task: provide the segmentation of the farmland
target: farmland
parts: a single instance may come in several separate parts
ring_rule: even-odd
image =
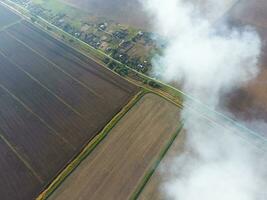
[[[266,21],[267,15],[266,11],[267,7],[267,2],[264,0],[257,0],[253,1],[247,0],[242,0],[237,3],[226,15],[234,27],[239,27],[243,25],[251,25],[256,28],[260,35],[263,42],[263,49],[260,61],[260,69],[261,71],[258,77],[247,85],[237,89],[229,95],[227,99],[223,99],[226,105],[234,114],[236,118],[250,121],[254,119],[259,120],[267,121],[267,112],[266,108],[267,104],[267,90],[266,86],[267,68],[267,48],[266,44],[267,34],[267,26]],[[164,191],[164,184],[179,179],[180,175],[182,180],[184,178],[183,174],[179,174],[179,170],[175,175],[168,170],[172,168],[170,164],[177,162],[176,158],[182,155],[186,155],[186,158],[190,159],[190,154],[185,146],[186,138],[186,132],[181,132],[175,141],[170,150],[164,158],[160,165],[147,183],[138,197],[138,200],[146,200],[150,199],[157,200],[161,200],[166,199],[166,191]],[[223,123],[219,125],[215,121],[209,120],[206,123],[213,127],[222,126],[225,131],[229,130],[229,134],[234,135],[236,134],[241,136],[245,135],[245,132],[238,130],[232,130],[232,127],[223,125]],[[251,124],[247,123],[246,125],[253,130],[260,132],[266,135],[267,131],[266,127],[261,127],[259,123]],[[266,163],[266,145],[263,139],[262,143],[265,150],[261,151],[259,156],[262,160],[265,159],[265,165]],[[250,149],[251,145],[250,144],[245,147]],[[161,170],[168,165],[167,170]],[[254,141],[251,137],[248,141]],[[240,141],[244,142],[240,136]],[[261,142],[255,142],[260,144]]]
[[[157,168],[157,169],[143,189],[138,197],[139,200],[146,200],[150,199],[157,200],[163,200],[164,198],[162,195],[161,186],[165,181],[169,179],[169,174],[165,174],[159,170],[161,168]],[[167,164],[171,163],[173,158],[185,152],[186,134],[185,130],[182,130],[176,139],[168,152],[161,163],[160,162],[160,166],[163,166]]]
[[[90,143],[103,128],[127,103],[138,92],[138,88],[100,66],[95,62],[48,35],[44,32],[0,6],[0,17],[3,21],[0,27],[0,147],[1,153],[0,159],[0,170],[6,173],[0,173],[0,194],[2,199],[33,199],[53,181],[57,180],[59,173],[67,166],[71,168],[73,162]],[[179,108],[162,98],[153,94],[147,94],[129,111],[118,121],[107,136],[83,157],[83,161],[64,181],[49,199],[100,199],[129,199],[142,185],[147,175],[159,160],[162,151],[173,138],[180,128]],[[160,198],[159,187],[163,180],[159,171],[157,169],[150,179],[139,197],[143,199],[155,199]],[[183,152],[183,146],[185,142],[185,132],[182,131],[179,135],[164,161],[171,155]],[[236,105],[228,103],[230,107],[238,114],[238,109],[245,109],[239,107],[243,96],[237,98]],[[266,93],[260,92],[259,100],[264,102]],[[253,103],[243,107],[255,108]],[[232,100],[240,93],[231,94]],[[264,75],[260,86],[264,86]]]
[[[147,94],[141,99],[135,105],[115,126],[107,136],[83,162],[79,166],[62,184],[54,193],[50,198],[58,200],[63,199],[88,199],[89,195],[91,199],[115,199],[128,199],[135,190],[153,164],[158,158],[160,152],[172,137],[174,133],[178,131],[180,127],[179,120],[179,114],[180,110],[177,106],[154,94]]]
[[[106,0],[62,0],[60,1],[66,2],[90,13],[92,13],[97,16],[104,17],[111,19],[119,23],[130,25],[136,27],[147,28],[147,26],[150,20],[149,21],[149,16],[144,12],[142,8],[142,4],[137,0],[126,0],[128,1],[120,0],[114,0],[112,1]]]
[[[253,154],[258,165],[266,166],[267,161],[266,144],[266,140],[262,137],[249,134],[246,134],[245,129],[240,129],[240,127],[231,125],[228,122],[221,119],[217,120],[201,114],[199,112],[193,111],[190,116],[191,117],[196,114],[197,123],[205,123],[196,128],[201,131],[192,133],[186,128],[181,131],[160,164],[139,194],[136,199],[141,200],[159,200],[170,199],[165,196],[170,194],[171,192],[166,190],[166,184],[175,184],[176,181],[180,181],[185,184],[180,187],[186,186],[187,182],[182,180],[187,180],[191,169],[196,167],[197,168],[203,165],[202,155],[203,145],[208,147],[212,152],[218,154],[218,157],[223,157],[222,160],[225,161],[225,157],[221,156],[227,154],[227,150],[222,154],[219,153],[217,148],[225,148],[225,143],[220,141],[232,141],[228,143],[228,147],[233,146],[229,151],[230,155],[234,154],[232,149],[238,146],[238,150],[243,149]],[[202,142],[200,150],[197,146],[200,140]],[[201,184],[205,185],[205,181],[202,181],[199,186],[203,188]],[[258,190],[258,195],[263,195],[263,200],[265,196]],[[203,162],[210,162],[209,158]],[[225,186],[227,182],[227,181],[222,181]],[[224,170],[221,166],[220,172]],[[246,159],[245,164],[250,160]],[[220,162],[219,162],[220,166],[224,165]],[[264,171],[264,177],[267,175]],[[196,137],[196,141],[192,137]],[[186,120],[191,120],[188,117]],[[195,118],[192,123],[195,123]],[[211,188],[217,188],[212,186],[211,186]],[[214,163],[214,160],[210,161]],[[266,184],[264,181],[264,187]],[[247,176],[242,173],[242,175]],[[192,134],[196,135],[192,136]]]
[[[252,1],[246,0],[242,0],[237,3],[229,12],[227,15],[233,25],[234,26],[238,27],[246,25],[250,25],[256,29],[261,37],[263,46],[261,56],[259,62],[260,68],[260,72],[257,78],[251,81],[245,86],[236,90],[230,94],[228,99],[226,99],[225,104],[234,114],[237,119],[241,119],[246,121],[261,120],[267,122],[267,86],[266,82],[267,72],[267,48],[266,44],[267,36],[267,26],[266,21],[267,15],[266,11],[267,5],[267,1],[263,0],[256,0]],[[262,127],[257,123],[250,123],[249,128],[262,133],[266,135],[266,127]]]
[[[0,6],[0,11],[1,15],[0,20],[0,30],[5,26],[18,20],[19,20],[19,16],[15,15],[16,14],[11,13],[7,10],[4,8]]]
[[[80,53],[53,38],[44,32],[25,21],[0,5],[0,125],[0,147],[1,151],[0,162],[0,191],[1,199],[34,199],[82,149],[91,139],[95,137],[112,118],[115,114],[119,112],[138,91],[137,87],[129,83]]]

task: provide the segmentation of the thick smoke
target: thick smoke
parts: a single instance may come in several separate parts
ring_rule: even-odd
[[[198,96],[205,101],[218,98],[220,90],[233,88],[245,83],[256,76],[258,72],[257,63],[260,52],[260,39],[253,29],[248,27],[241,30],[227,28],[224,24],[219,30],[215,29],[211,20],[207,17],[204,18],[200,11],[200,7],[188,1],[176,0],[158,1],[160,0],[149,0],[147,6],[154,16],[156,24],[155,25],[158,32],[168,39],[168,45],[163,56],[159,59],[155,60],[154,66],[154,75],[159,76],[164,80],[168,82],[175,81],[179,82],[184,81],[184,90]],[[217,11],[214,7],[214,0],[209,0],[210,7]],[[211,12],[206,16],[214,16],[213,12]],[[218,102],[214,102],[209,106],[214,105]],[[225,8],[219,3],[221,9]]]
[[[236,28],[229,28],[226,22],[215,25],[215,21],[233,4],[235,0],[163,0],[147,0],[143,2],[145,8],[154,19],[155,30],[167,40],[166,48],[161,56],[155,57],[154,62],[153,75],[166,82],[176,83],[182,85],[184,91],[214,109],[219,109],[219,101],[222,92],[228,92],[235,88],[245,84],[250,80],[256,77],[259,72],[257,64],[261,51],[261,42],[257,33],[252,27]],[[165,169],[170,172],[170,180],[163,184],[163,194],[166,199],[189,200],[257,200],[267,199],[265,190],[267,186],[266,181],[266,154],[264,150],[260,150],[247,139],[243,139],[234,125],[225,124],[223,119],[214,123],[209,119],[205,119],[187,106],[185,106],[181,116],[185,119],[185,128],[187,132],[186,153],[177,156],[172,163],[168,164]],[[185,101],[185,105],[193,103]]]

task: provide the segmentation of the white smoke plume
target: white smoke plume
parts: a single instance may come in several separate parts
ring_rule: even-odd
[[[213,26],[213,21],[201,14],[199,6],[195,5],[190,1],[174,0],[168,0],[164,1],[156,0],[148,0],[146,5],[148,9],[154,17],[156,24],[155,24],[157,31],[167,39],[169,43],[162,57],[154,62],[154,74],[159,76],[164,80],[168,82],[173,81],[184,81],[184,90],[196,93],[206,101],[211,97],[216,98],[221,90],[236,87],[255,77],[258,72],[257,63],[261,48],[260,40],[255,31],[248,27],[241,30],[228,29],[227,26],[223,26],[220,34]],[[216,11],[214,4],[215,0],[208,0],[210,6]],[[220,2],[220,8],[224,9]],[[214,14],[210,12],[209,16]],[[209,98],[205,98],[208,94]]]
[[[221,92],[225,92],[245,84],[250,80],[256,77],[259,72],[258,61],[261,51],[261,42],[257,33],[252,27],[238,28],[229,28],[226,22],[215,26],[214,22],[230,7],[234,0],[219,0],[146,0],[142,2],[146,11],[153,17],[155,31],[162,35],[168,42],[162,55],[155,58],[153,64],[153,75],[166,82],[175,82],[182,85],[182,90],[206,104],[213,109],[218,109]],[[247,138],[243,140],[236,132],[234,125],[225,127],[219,126],[225,123],[223,119],[218,123],[218,118],[214,124],[208,120],[204,119],[189,108],[185,106],[182,115],[185,120],[185,128],[187,132],[186,153],[177,156],[172,163],[167,164],[164,169],[170,172],[170,180],[163,184],[163,194],[166,199],[185,200],[263,200],[267,199],[266,189],[267,187],[266,156],[265,152],[250,144]],[[189,101],[184,105],[190,105]]]

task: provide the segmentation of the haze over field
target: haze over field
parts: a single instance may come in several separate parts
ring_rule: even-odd
[[[147,28],[147,27],[149,23],[149,19],[148,15],[144,12],[142,8],[142,4],[137,0],[103,0],[62,0],[85,10],[91,13],[101,17],[105,17],[109,19],[115,20],[117,22],[124,24],[128,24],[134,26],[143,28]]]
[[[267,0],[85,0],[0,0],[0,170],[0,195],[3,200],[24,199],[78,199],[116,200],[120,199],[171,200],[267,200],[267,27],[266,18]],[[173,86],[179,87],[183,92],[176,92],[170,87],[137,73],[127,67],[149,75]],[[63,5],[64,1],[74,6]],[[251,131],[245,127],[252,127]]]
[[[260,61],[259,73],[258,73],[257,78],[251,79],[247,84],[236,85],[234,90],[229,91],[224,97],[226,98],[220,98],[221,107],[224,107],[224,111],[228,110],[232,111],[228,115],[239,120],[246,121],[245,125],[251,129],[264,134],[267,134],[267,129],[265,124],[267,121],[267,86],[266,82],[267,72],[267,47],[266,43],[267,39],[267,32],[266,15],[267,1],[261,0],[244,0],[240,1],[236,0],[186,0],[187,4],[191,4],[193,11],[194,9],[194,15],[202,14],[202,18],[208,19],[210,24],[215,24],[222,20],[230,19],[233,24],[238,25],[252,25],[259,32],[262,42],[263,49]],[[112,0],[61,0],[71,4],[95,15],[101,16],[107,19],[113,19],[114,21],[132,26],[145,28],[146,31],[162,32],[163,31],[159,28],[152,29],[154,16],[153,18],[151,12],[146,12],[141,3],[145,1],[131,0]],[[167,24],[173,20],[171,16],[161,22]]]
[[[266,93],[267,86],[266,82],[267,78],[267,47],[266,43],[267,39],[267,26],[266,22],[267,16],[266,11],[267,5],[267,1],[263,0],[256,0],[252,1],[248,0],[242,0],[231,9],[227,16],[230,22],[235,26],[249,25],[250,26],[255,27],[261,38],[262,42],[262,49],[260,58],[259,62],[259,66],[260,72],[257,77],[249,82],[249,84],[243,86],[231,92],[224,101],[225,107],[227,107],[231,110],[234,115],[233,116],[246,122],[246,126],[247,126],[254,130],[262,133],[267,135],[267,129],[266,125],[267,119],[267,91]],[[261,121],[264,123],[259,123]]]
[[[213,9],[206,9],[188,1],[178,0],[146,0],[143,4],[148,13],[153,16],[155,31],[159,32],[168,39],[168,45],[162,56],[155,57],[153,74],[166,82],[176,82],[183,85],[183,90],[209,106],[210,108],[220,110],[219,101],[223,94],[246,84],[258,75],[259,71],[258,64],[262,46],[259,35],[253,27],[229,28],[226,22],[213,26],[214,20],[219,11],[229,9],[229,2],[206,0],[208,7]],[[170,180],[162,185],[162,190],[166,199],[199,200],[199,199],[212,200],[262,200],[267,198],[266,190],[267,185],[266,157],[266,152],[249,145],[250,141],[245,141],[227,129],[212,125],[185,107],[182,114],[185,119],[185,128],[187,132],[187,152],[174,158],[174,161],[165,167],[164,171],[170,171]],[[192,102],[184,102],[189,105]]]

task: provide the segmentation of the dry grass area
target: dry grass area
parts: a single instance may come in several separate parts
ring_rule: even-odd
[[[267,14],[266,10],[267,8],[267,4],[266,0],[252,0],[254,1],[248,0],[243,0],[239,2],[233,10],[231,10],[231,16],[236,19],[238,19],[248,24],[252,24],[261,27],[267,27],[267,23],[266,18],[267,20]]]
[[[138,200],[163,200],[164,198],[161,193],[161,184],[166,181],[164,178],[169,176],[162,176],[161,172],[160,171],[160,167],[159,167],[151,177],[138,198]],[[186,133],[185,130],[182,130],[177,137],[173,144],[159,166],[165,165],[170,162],[173,157],[178,155],[184,152],[185,150]]]
[[[60,0],[63,2],[67,3],[71,5],[79,8],[100,17],[104,17],[126,25],[130,25],[135,27],[146,28],[150,22],[149,17],[143,10],[142,6],[141,1],[135,0],[111,0],[113,1],[107,0]]]
[[[190,136],[186,132],[186,130],[182,130],[179,134],[171,147],[158,167],[145,186],[140,194],[137,199],[140,200],[162,200],[169,199],[164,195],[168,195],[164,189],[165,186],[178,179],[182,180],[186,177],[184,169],[181,169],[181,166],[187,166],[188,171],[189,162],[192,166],[192,160],[197,161],[192,168],[200,166],[203,164],[200,158],[198,162],[198,155],[201,155],[201,152],[196,151],[191,145],[190,141],[192,141],[192,135]],[[203,133],[201,134],[206,135],[202,137],[207,137],[208,134],[212,141],[213,140],[222,141],[224,137],[229,139],[229,134],[231,137],[231,141],[246,148],[256,156],[259,162],[264,166],[267,161],[266,143],[259,138],[249,136],[238,128],[222,121],[219,123],[211,119],[200,116],[198,122],[205,123],[208,125],[207,128],[211,128],[211,130],[215,130],[210,133]],[[225,132],[215,132],[219,129],[223,129]],[[218,153],[215,147],[213,150]],[[214,135],[214,138],[210,137],[210,136]],[[216,144],[220,144],[216,142]]]
[[[221,18],[226,12],[238,2],[238,0],[224,0],[216,1],[216,4],[213,3],[215,2],[208,0],[190,0],[194,5],[199,7],[201,11],[210,21],[215,22]],[[214,6],[215,5],[217,6]]]
[[[92,199],[103,200],[110,199],[108,200],[128,199],[135,190],[148,170],[150,169],[158,157],[161,151],[171,138],[173,134],[177,131],[180,126],[179,119],[180,110],[177,106],[154,94],[147,94],[127,113],[111,131],[108,135],[96,148],[63,183],[49,199],[54,200]]]

